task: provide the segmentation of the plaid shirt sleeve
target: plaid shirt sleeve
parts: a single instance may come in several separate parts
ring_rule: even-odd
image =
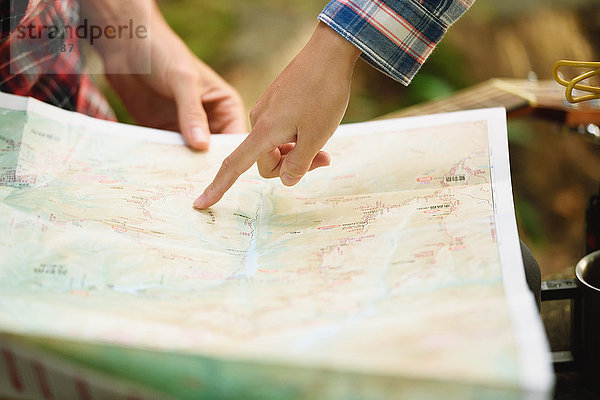
[[[34,98],[68,110],[77,111],[98,118],[116,120],[113,112],[103,95],[83,70],[83,64],[78,41],[73,31],[66,31],[66,25],[75,26],[78,18],[77,2],[73,0],[0,0],[0,91]],[[66,34],[50,39],[19,38],[18,24],[23,26],[42,27],[56,27]]]
[[[419,69],[442,38],[448,28],[452,24],[472,5],[475,0],[332,0],[319,15],[319,19],[351,42],[363,52],[362,57],[376,68],[407,86]]]

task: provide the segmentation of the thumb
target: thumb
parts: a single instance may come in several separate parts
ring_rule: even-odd
[[[297,141],[296,146],[291,150],[287,154],[282,162],[280,172],[280,178],[283,184],[287,186],[292,186],[299,182],[304,175],[311,169],[311,166],[319,150],[324,144],[317,143],[313,143],[314,138],[303,139],[299,134]]]
[[[209,148],[210,134],[208,119],[201,100],[201,94],[196,86],[183,86],[179,85],[175,97],[177,108],[178,118],[180,130],[189,146],[198,150],[206,150]]]

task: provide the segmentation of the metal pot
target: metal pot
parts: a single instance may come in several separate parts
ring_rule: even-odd
[[[557,372],[579,370],[582,374],[590,388],[596,392],[600,393],[600,381],[597,376],[600,371],[600,249],[583,257],[577,264],[575,270],[577,279],[571,280],[547,281],[542,282],[542,301],[572,299],[571,324],[571,350],[566,352],[562,351],[553,353],[554,368]]]
[[[597,375],[600,371],[600,250],[588,255],[582,258],[576,266],[576,272],[578,292],[579,298],[575,305],[579,309],[575,311],[575,328],[574,332],[576,336],[575,360],[576,364],[583,373],[588,383],[592,385],[596,391],[600,391],[600,382]]]

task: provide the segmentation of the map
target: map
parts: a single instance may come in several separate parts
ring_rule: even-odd
[[[124,376],[175,398],[322,398],[335,399],[446,398],[547,398],[553,384],[547,344],[535,305],[525,283],[512,202],[504,110],[493,109],[342,126],[325,148],[332,156],[332,166],[312,171],[294,188],[261,178],[255,166],[243,175],[219,203],[205,211],[193,210],[192,202],[212,180],[223,159],[243,140],[244,135],[213,135],[210,152],[191,152],[174,133],[99,121],[16,96],[1,95],[0,116],[0,333],[33,341],[58,355]],[[177,365],[168,383],[153,379],[168,360]]]

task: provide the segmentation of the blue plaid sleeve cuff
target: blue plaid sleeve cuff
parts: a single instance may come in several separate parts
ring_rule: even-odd
[[[475,0],[332,0],[319,15],[319,19],[355,45],[362,51],[362,57],[376,68],[407,86],[419,69],[442,38],[449,26],[455,22],[472,4]]]

